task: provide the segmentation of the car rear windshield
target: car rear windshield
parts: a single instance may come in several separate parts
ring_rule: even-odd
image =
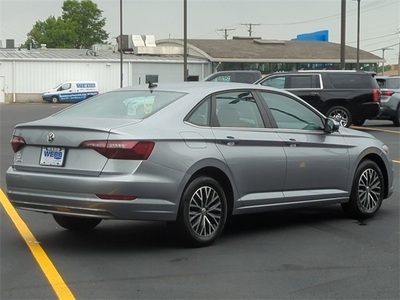
[[[378,87],[377,83],[376,86],[372,84],[373,78],[371,75],[367,74],[355,74],[349,73],[351,74],[330,74],[328,75],[335,89],[359,89],[378,88]]]
[[[400,78],[378,78],[376,79],[380,87],[380,88],[395,89],[400,89]]]
[[[72,106],[68,109],[62,111],[55,116],[64,117],[75,117],[98,118],[112,118],[135,119],[142,119],[161,109],[185,95],[185,93],[178,92],[156,91],[151,92],[149,91],[112,91],[89,99]]]

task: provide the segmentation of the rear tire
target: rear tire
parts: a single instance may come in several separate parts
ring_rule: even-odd
[[[400,105],[397,107],[396,114],[392,119],[393,122],[396,127],[400,127]]]
[[[53,217],[56,222],[62,227],[69,230],[74,231],[87,231],[92,229],[96,227],[102,220],[103,219],[96,218],[92,218],[78,217],[68,216],[53,214]]]
[[[384,179],[381,170],[375,162],[368,160],[366,160],[361,162],[356,171],[354,178],[349,202],[342,204],[343,210],[352,217],[357,218],[368,218],[373,216],[379,209],[383,201],[384,189]]]
[[[203,247],[211,245],[221,234],[226,222],[228,211],[227,203],[225,194],[222,188],[218,182],[211,178],[206,176],[202,176],[193,180],[184,191],[181,201],[181,205],[178,216],[177,224],[177,228],[180,232],[182,240],[186,245],[193,247]]]
[[[341,124],[339,125],[346,127],[350,127],[353,121],[350,113],[348,109],[344,107],[340,106],[337,106],[330,108],[326,114],[326,116],[335,120]]]
[[[58,103],[59,100],[58,99],[56,96],[52,96],[54,97],[51,97],[51,102],[54,103]]]

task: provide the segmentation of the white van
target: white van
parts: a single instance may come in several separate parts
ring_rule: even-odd
[[[94,96],[98,95],[98,86],[96,82],[90,81],[69,81],[63,83],[52,89],[43,93],[42,98],[45,101],[51,102],[55,103],[65,101],[72,102],[81,101]]]

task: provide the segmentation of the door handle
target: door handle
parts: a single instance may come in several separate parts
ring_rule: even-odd
[[[310,95],[313,96],[319,96],[319,93],[317,92],[311,92]]]
[[[227,140],[224,140],[223,143],[224,143],[228,146],[234,146],[235,144],[235,138],[232,136],[227,136],[227,138],[226,136]]]
[[[298,145],[298,144],[296,140],[297,139],[291,138],[290,138],[288,142],[286,142],[287,145],[291,147],[297,147]]]

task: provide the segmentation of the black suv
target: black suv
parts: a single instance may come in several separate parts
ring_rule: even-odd
[[[343,126],[348,127],[353,124],[359,126],[363,124],[366,119],[372,119],[380,114],[380,97],[381,95],[378,84],[371,74],[363,71],[339,71],[327,70],[311,71],[306,71],[281,72],[269,74],[254,83],[258,84],[287,90],[298,96],[327,116],[336,120]]]

